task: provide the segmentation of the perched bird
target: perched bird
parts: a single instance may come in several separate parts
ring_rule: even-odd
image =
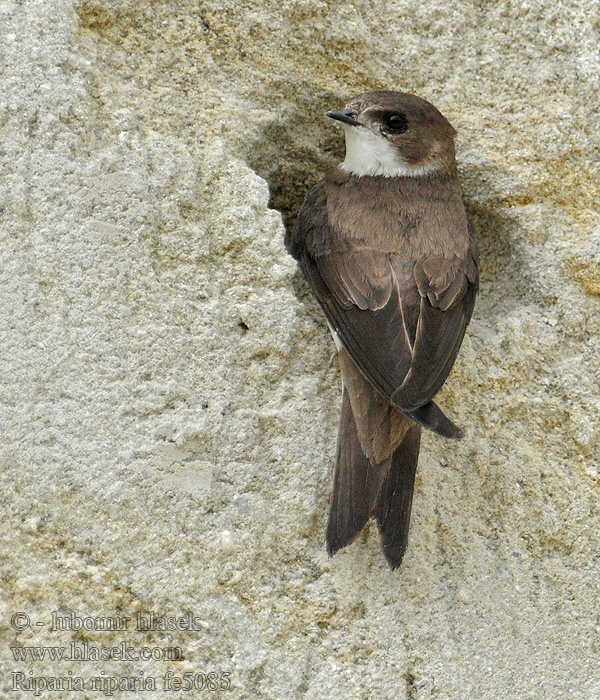
[[[323,309],[338,350],[343,386],[342,406],[335,461],[333,491],[327,531],[327,547],[330,555],[354,541],[371,517],[377,521],[385,557],[392,569],[398,567],[405,553],[422,426],[448,438],[460,438],[460,431],[433,401],[450,372],[472,314],[478,285],[478,257],[473,234],[464,208],[455,159],[455,130],[439,110],[421,97],[392,91],[375,91],[355,97],[343,108],[326,114],[344,125],[346,144],[346,158],[307,194],[293,230],[290,249]]]

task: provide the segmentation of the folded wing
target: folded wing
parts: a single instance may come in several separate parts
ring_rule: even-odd
[[[405,264],[397,270],[390,254],[367,247],[362,241],[343,240],[343,245],[330,245],[327,241],[336,241],[335,233],[328,230],[324,206],[307,207],[297,221],[292,240],[292,250],[321,305],[330,324],[361,371],[388,401],[405,413],[415,412],[415,420],[441,388],[454,363],[473,309],[477,287],[477,268],[474,251],[469,251],[466,257],[422,256],[407,273]]]

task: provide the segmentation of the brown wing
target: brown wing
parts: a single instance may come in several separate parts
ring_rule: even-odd
[[[404,277],[399,277],[388,254],[365,247],[364,242],[337,241],[327,222],[325,192],[317,186],[308,196],[294,228],[291,249],[322,307],[329,322],[358,367],[381,394],[400,410],[410,413],[429,403],[442,386],[454,362],[472,313],[477,287],[477,268],[474,247],[466,259],[430,257],[417,260],[413,271]]]
[[[442,387],[454,363],[472,314],[477,287],[477,265],[472,256],[466,260],[455,258],[443,258],[438,256],[418,260],[414,267],[414,277],[420,297],[419,311],[410,369],[400,386],[396,389],[391,398],[394,405],[414,407],[422,405],[423,399],[430,400]]]

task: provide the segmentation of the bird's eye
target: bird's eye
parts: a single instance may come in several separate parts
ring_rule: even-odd
[[[406,131],[407,127],[407,120],[405,115],[400,113],[392,113],[385,116],[384,122],[387,129],[388,129],[394,133],[402,133]]]

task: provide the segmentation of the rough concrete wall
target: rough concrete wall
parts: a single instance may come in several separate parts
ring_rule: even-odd
[[[332,700],[558,698],[587,700],[600,696],[599,577],[600,240],[598,192],[599,2],[414,2],[410,0],[119,1],[7,0],[1,3],[0,148],[0,292],[2,541],[2,681],[8,694],[16,671],[27,679],[78,676],[87,684],[83,691],[44,691],[49,698],[99,698],[107,694],[90,690],[91,677],[156,678],[157,692],[142,697],[206,697],[206,691],[176,692],[162,686],[165,673],[229,672],[231,687],[221,697]],[[284,249],[283,215],[290,224],[306,191],[342,154],[341,132],[322,115],[357,93],[377,87],[412,91],[433,101],[459,129],[458,155],[466,199],[481,244],[482,290],[467,339],[440,402],[467,432],[459,444],[425,435],[419,469],[408,555],[394,575],[385,566],[374,530],[329,561],[323,543],[340,394],[338,373],[321,313]],[[90,646],[181,647],[186,660],[15,661],[9,646],[66,646],[87,641]],[[122,631],[50,630],[51,611],[74,611],[82,617],[148,614],[180,616],[189,611],[203,622],[193,631]],[[136,697],[135,691],[116,690],[113,697]],[[10,697],[32,697],[22,688]]]

